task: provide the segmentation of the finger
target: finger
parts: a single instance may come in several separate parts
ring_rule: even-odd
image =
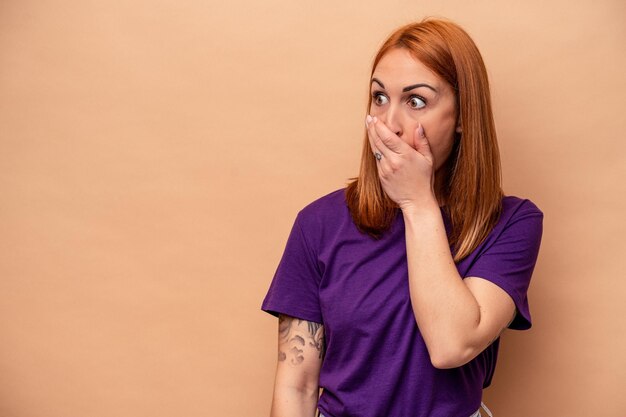
[[[366,132],[367,137],[372,155],[373,153],[377,160],[379,159],[379,155],[381,155],[376,147],[375,148],[374,142],[369,132],[369,124],[371,120],[371,116],[367,115],[365,120]]]
[[[414,142],[415,148],[418,152],[431,161],[433,160],[433,157],[429,142],[425,134],[424,128],[420,123],[415,131],[414,136]]]
[[[367,115],[365,121],[366,131],[368,139],[372,153],[375,153],[379,151],[376,149],[373,141],[369,131],[369,125],[372,119],[370,115]]]
[[[388,128],[385,124],[376,118],[374,118],[373,123],[375,130],[380,141],[384,144],[386,148],[395,153],[403,153],[407,151],[408,145],[400,138]],[[379,147],[378,143],[375,144]]]
[[[368,136],[372,150],[377,160],[381,161],[383,156],[384,157],[386,152],[390,152],[379,138],[374,125],[374,118],[368,115],[366,119],[366,123]]]

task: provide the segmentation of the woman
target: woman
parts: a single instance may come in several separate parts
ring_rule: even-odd
[[[271,417],[315,416],[317,408],[325,417],[423,417],[480,416],[482,389],[490,385],[495,368],[500,335],[505,328],[528,329],[532,324],[526,295],[540,246],[543,213],[529,200],[503,195],[500,179],[500,164],[486,72],[480,53],[467,33],[451,22],[429,19],[399,28],[385,41],[374,61],[360,174],[344,189],[338,190],[313,202],[299,212],[262,309],[279,317],[279,352]]]

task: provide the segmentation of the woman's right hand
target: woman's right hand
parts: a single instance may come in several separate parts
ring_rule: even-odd
[[[308,321],[280,314],[279,319],[278,350],[278,359],[271,413],[271,417],[311,417],[315,416],[319,392],[319,375],[324,354],[325,345],[323,324]]]

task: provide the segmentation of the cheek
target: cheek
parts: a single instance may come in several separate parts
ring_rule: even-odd
[[[454,137],[451,137],[445,141],[439,142],[437,148],[432,150],[435,162],[435,170],[437,170],[443,166],[450,157],[453,146]]]
[[[429,140],[431,150],[435,160],[435,170],[441,167],[450,155],[453,146],[454,138],[454,130],[448,127],[444,128],[440,126],[434,127],[430,129],[424,124],[426,134]]]
[[[440,152],[445,153],[451,149],[454,138],[454,134],[456,126],[456,118],[454,112],[449,111],[444,114],[431,115],[435,117],[426,117],[421,120],[422,124],[424,127],[426,135],[431,142],[431,148],[436,149]]]

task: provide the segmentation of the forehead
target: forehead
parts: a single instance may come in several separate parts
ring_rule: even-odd
[[[446,83],[432,71],[412,55],[407,49],[395,48],[385,53],[376,66],[373,73],[373,78],[377,78],[383,82],[386,88],[391,88],[391,86],[402,88],[404,86],[417,83],[426,83],[431,85],[436,88],[441,87]]]

